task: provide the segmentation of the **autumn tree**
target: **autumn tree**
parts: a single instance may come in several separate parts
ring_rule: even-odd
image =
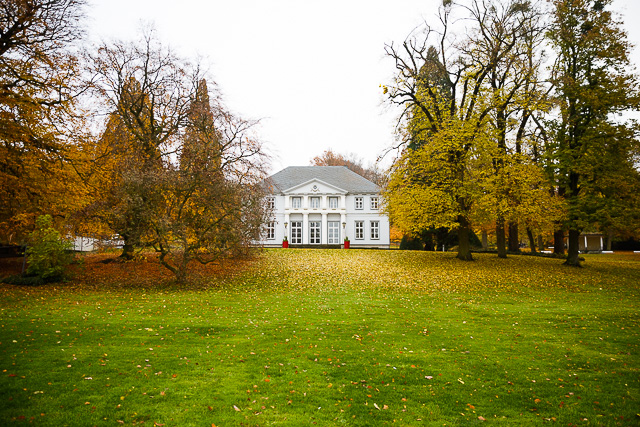
[[[143,246],[153,241],[152,223],[160,214],[164,198],[160,184],[166,167],[169,163],[188,120],[189,111],[199,71],[181,60],[170,50],[162,46],[155,38],[152,31],[144,33],[141,41],[136,43],[116,42],[101,45],[95,53],[87,54],[93,91],[103,103],[102,108],[110,112],[106,127],[91,155],[87,156],[86,178],[93,190],[93,201],[85,210],[87,216],[101,219],[124,240],[123,258],[133,258],[134,246]]]
[[[139,43],[121,43],[105,44],[95,53],[90,55],[94,90],[110,113],[104,130],[87,157],[91,172],[86,180],[94,187],[93,202],[85,210],[85,217],[99,219],[124,239],[123,257],[133,257],[135,247],[153,248],[158,252],[161,264],[175,274],[178,282],[185,282],[190,262],[208,263],[246,253],[252,241],[257,240],[264,219],[263,198],[259,184],[264,178],[268,158],[253,131],[256,122],[242,119],[226,110],[216,91],[210,91],[199,67],[190,65],[157,42],[148,32]]]
[[[0,241],[19,240],[32,227],[37,216],[45,213],[60,217],[75,209],[72,181],[75,176],[67,161],[71,150],[70,138],[78,132],[74,99],[82,89],[78,84],[79,67],[78,60],[71,47],[81,36],[84,0],[0,0]]]
[[[153,245],[160,254],[160,262],[177,276],[178,283],[186,280],[189,263],[195,261],[204,264],[219,261],[224,258],[246,254],[252,243],[258,239],[265,217],[261,182],[266,178],[267,157],[259,141],[252,132],[255,122],[241,119],[227,111],[216,96],[212,105],[205,80],[200,80],[197,85],[188,114],[188,121],[179,146],[179,163],[168,165],[161,186],[165,200],[162,214],[152,227],[156,237]]]
[[[314,157],[311,161],[311,166],[344,166],[361,176],[380,186],[382,186],[384,182],[384,175],[375,165],[368,167],[364,166],[363,160],[354,154],[345,155],[337,153],[330,149],[325,151],[320,155]]]
[[[440,9],[440,26],[438,30],[427,25],[420,40],[413,35],[400,46],[392,44],[386,47],[387,54],[395,61],[397,74],[393,84],[384,88],[390,101],[403,107],[401,126],[403,153],[393,170],[387,194],[392,218],[396,215],[391,200],[411,202],[416,200],[415,191],[422,191],[427,199],[411,204],[418,210],[410,216],[416,219],[428,215],[436,215],[419,222],[431,224],[436,227],[449,226],[457,230],[459,237],[458,259],[472,260],[469,243],[473,205],[482,195],[470,179],[481,179],[483,172],[480,168],[486,167],[487,142],[489,138],[488,123],[496,106],[488,89],[489,80],[498,69],[498,64],[511,59],[514,43],[513,39],[492,39],[487,30],[497,18],[493,5],[474,0],[469,7],[455,5],[450,1],[445,1]],[[468,19],[468,37],[462,41],[456,41],[449,37],[458,18]],[[506,2],[505,10],[515,10],[515,17],[523,10],[515,7],[514,2]],[[440,173],[437,178],[429,177],[431,171]],[[427,202],[433,206],[422,212]]]
[[[480,27],[472,43],[474,54],[497,59],[489,73],[486,82],[492,108],[489,124],[495,144],[492,164],[495,174],[492,178],[493,187],[491,192],[495,198],[494,209],[498,257],[506,257],[506,224],[508,224],[509,236],[508,247],[510,251],[519,251],[518,223],[530,218],[532,211],[520,208],[522,204],[532,205],[539,202],[534,198],[547,195],[539,191],[539,186],[545,184],[539,178],[536,150],[536,128],[540,120],[534,120],[548,109],[547,88],[540,75],[543,57],[544,27],[541,19],[542,13],[536,1],[499,1],[482,8],[478,2],[471,3],[470,12]],[[496,49],[503,51],[500,57],[495,56]]]
[[[638,82],[636,76],[628,72],[632,68],[628,57],[630,46],[620,23],[608,9],[612,0],[553,0],[553,20],[547,35],[556,55],[552,76],[556,94],[558,117],[552,129],[554,145],[550,154],[558,191],[566,200],[568,207],[568,219],[565,225],[569,232],[567,265],[579,266],[579,234],[592,222],[588,211],[593,207],[594,183],[598,183],[598,177],[593,174],[594,166],[602,160],[598,155],[607,151],[605,147],[613,140],[633,136],[632,123],[613,121],[614,114],[638,108]]]

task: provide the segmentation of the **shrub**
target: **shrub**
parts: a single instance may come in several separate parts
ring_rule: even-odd
[[[60,233],[51,226],[52,220],[50,215],[41,215],[36,221],[36,229],[29,237],[30,245],[27,249],[28,265],[26,275],[39,278],[44,282],[51,282],[63,279],[66,266],[73,260],[73,254],[68,251],[71,249],[71,243],[62,239]]]

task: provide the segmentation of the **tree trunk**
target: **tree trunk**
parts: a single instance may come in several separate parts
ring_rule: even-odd
[[[458,229],[458,239],[459,241],[457,258],[462,260],[469,261],[473,260],[470,248],[470,241],[469,237],[471,232],[469,223],[465,217],[459,214],[458,219],[460,225]]]
[[[122,236],[124,241],[123,250],[120,256],[120,258],[122,258],[126,260],[130,260],[134,258],[134,246],[131,240],[128,236]]]
[[[542,251],[546,248],[544,248],[544,244],[542,236],[542,234],[539,234],[537,238],[538,240],[538,248],[541,252]]]
[[[482,245],[483,251],[487,251],[488,249],[488,238],[487,231],[488,230],[484,229],[482,231]]]
[[[535,240],[533,233],[531,229],[532,228],[527,227],[527,233],[529,241],[530,249],[531,253],[533,254],[537,253],[536,249]]]
[[[506,240],[505,233],[504,218],[499,214],[496,220],[496,242],[498,254],[498,258],[507,258],[506,247]]]
[[[564,230],[560,229],[554,232],[554,254],[561,255],[565,254],[564,247]]]
[[[580,266],[579,251],[579,242],[580,230],[571,229],[569,230],[568,247],[568,255],[565,265],[574,266]]]
[[[508,227],[509,232],[508,243],[509,252],[520,253],[518,229],[518,224],[513,222],[509,222]]]

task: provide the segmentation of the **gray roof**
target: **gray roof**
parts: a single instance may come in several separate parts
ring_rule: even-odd
[[[271,192],[274,193],[282,192],[293,187],[307,182],[316,179],[344,190],[351,194],[372,193],[378,193],[380,190],[378,186],[372,182],[350,170],[344,166],[292,166],[284,169],[268,178],[265,183],[272,188]]]

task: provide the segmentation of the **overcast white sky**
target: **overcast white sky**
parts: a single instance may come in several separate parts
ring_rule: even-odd
[[[412,30],[426,20],[432,22],[441,0],[107,0],[90,0],[88,29],[92,39],[134,39],[142,22],[153,23],[161,40],[189,59],[201,58],[222,91],[226,104],[231,110],[248,119],[262,119],[258,132],[273,157],[272,173],[290,166],[309,165],[311,159],[328,148],[341,153],[354,153],[370,164],[392,144],[396,111],[384,107],[380,85],[390,82],[393,75],[393,62],[384,56],[384,43],[402,42]],[[636,46],[640,45],[640,29],[636,24],[640,16],[640,0],[614,0],[614,9],[623,14],[629,38]],[[640,53],[637,47],[633,55],[635,65],[640,62]],[[382,166],[388,166],[391,159],[387,156]]]

